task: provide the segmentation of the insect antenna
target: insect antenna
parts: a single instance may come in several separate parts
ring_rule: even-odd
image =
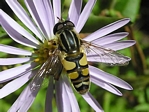
[[[63,22],[66,21],[62,18],[57,17],[57,18],[61,24]]]

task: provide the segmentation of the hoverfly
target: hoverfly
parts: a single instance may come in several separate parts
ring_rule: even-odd
[[[96,61],[97,62],[106,63],[110,65],[127,65],[130,60],[130,58],[121,54],[120,54],[115,51],[108,48],[105,48],[94,43],[94,41],[90,42],[88,42],[80,38],[78,33],[75,30],[75,26],[71,21],[67,20],[65,21],[61,20],[54,26],[53,31],[54,35],[56,36],[55,38],[50,40],[49,43],[52,47],[51,46],[52,49],[49,53],[49,57],[45,63],[41,66],[37,74],[34,78],[30,84],[32,90],[36,90],[39,89],[42,83],[41,83],[47,74],[48,75],[53,75],[53,76],[55,80],[59,80],[62,70],[66,71],[71,81],[73,86],[78,93],[83,94],[87,93],[89,91],[90,85],[90,78],[88,66],[88,60],[92,62]],[[38,83],[34,83],[34,80],[39,80]]]

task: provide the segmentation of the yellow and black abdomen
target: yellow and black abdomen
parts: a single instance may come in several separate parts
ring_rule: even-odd
[[[85,94],[87,91],[88,93],[88,91],[90,87],[90,79],[87,60],[85,53],[80,52],[82,53],[78,54],[76,55],[78,56],[69,56],[65,57],[62,61],[62,63],[64,67],[67,72],[70,79],[73,85],[77,92],[79,92],[81,94]]]

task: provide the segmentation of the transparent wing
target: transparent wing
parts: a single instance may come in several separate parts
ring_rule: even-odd
[[[59,52],[60,51],[56,49],[54,53],[50,55],[46,62],[41,66],[38,72],[35,76],[33,80],[31,81],[30,86],[31,91],[35,91],[39,89],[40,88],[45,77],[51,75],[54,77],[58,77],[55,75],[60,75],[62,68],[63,68],[58,56]]]
[[[130,58],[119,53],[111,49],[107,48],[105,48],[96,44],[92,43],[82,40],[82,44],[85,49],[85,50],[87,54],[87,60],[91,62],[98,62],[103,63],[107,65],[114,66],[114,65],[123,66],[128,64],[131,59]]]
[[[61,67],[62,69],[62,64],[61,64],[59,59],[58,56],[59,51],[57,50],[52,54],[51,54],[47,60],[40,68],[37,73],[34,77],[32,81],[29,84],[24,90],[16,101],[12,106],[16,108],[12,108],[8,111],[14,111],[14,109],[20,111],[20,112],[25,111],[27,111],[30,106],[34,100],[43,82],[43,81],[47,75],[55,75],[56,73],[60,73],[58,69],[53,69],[53,67],[58,68],[56,67]]]

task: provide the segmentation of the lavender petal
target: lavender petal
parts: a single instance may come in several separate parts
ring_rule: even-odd
[[[26,58],[0,58],[0,65],[10,65],[22,63],[30,61],[30,58],[28,57],[24,57]]]
[[[102,80],[100,80],[100,79],[95,77],[91,75],[91,82],[95,84],[108,91],[119,96],[122,96],[122,93],[116,88],[112,85]]]
[[[28,15],[27,13],[19,3],[17,0],[6,0],[7,3],[11,8],[17,16],[30,30],[41,40],[42,40],[42,36],[38,29],[37,28],[33,23],[34,23]]]
[[[33,1],[34,0],[24,0],[25,4],[31,15],[36,24],[40,30],[43,35],[42,39],[43,38],[45,38],[44,35],[45,33],[46,35],[46,31],[44,27],[38,14],[34,4]]]
[[[34,67],[31,63],[27,63],[29,64],[25,64],[20,66],[5,70],[0,72],[0,83],[2,83],[10,80],[21,76],[31,71]]]
[[[32,73],[31,71],[26,74],[8,83],[1,89],[0,90],[0,99],[12,93],[17,90],[21,87],[26,83],[27,83],[27,81],[31,79],[34,75],[35,72]]]
[[[8,24],[3,17],[0,17],[1,24],[3,28],[4,28],[7,33],[12,39],[20,44],[30,47],[35,48],[37,48],[37,44],[34,43],[26,38],[24,38],[21,34],[16,31],[16,29],[15,29]]]
[[[88,0],[88,1],[83,10],[80,16],[79,17],[78,23],[77,23],[76,27],[76,31],[79,33],[83,27],[87,20],[89,16],[90,15],[95,3],[96,3],[96,0]]]
[[[25,37],[34,43],[38,45],[39,45],[39,43],[36,38],[35,38],[22,27],[15,21],[13,19],[0,9],[0,14],[2,18],[3,16],[3,18],[7,23],[8,24],[15,30],[23,36]],[[8,0],[11,1],[13,0]],[[18,29],[19,29],[19,30],[18,31]]]
[[[26,99],[29,94],[31,94],[32,91],[31,90],[29,86],[27,86],[23,91],[21,94],[14,103],[8,111],[9,112],[17,112],[24,102],[25,100],[29,100],[27,99]]]
[[[49,0],[44,0],[44,2],[47,14],[49,22],[50,29],[49,33],[50,31],[50,36],[52,36],[47,38],[51,39],[49,38],[53,37],[54,33],[53,35],[53,28],[55,24],[54,16],[54,12],[52,8],[51,1]],[[50,18],[50,19],[49,20],[49,18]]]
[[[97,68],[90,65],[89,67],[90,71],[90,75],[94,76],[96,78],[104,81],[108,83],[110,83],[118,87],[128,90],[132,90],[134,88],[130,87],[132,86],[128,84],[128,83],[117,77],[107,73]]]
[[[82,6],[82,0],[72,0],[69,10],[68,15],[68,19],[74,23],[76,27],[80,14],[80,13]]]
[[[27,111],[30,107],[33,102],[33,99],[34,101],[36,94],[37,96],[38,91],[32,91],[29,85],[23,90],[23,92],[21,94],[11,107],[8,111],[9,112],[18,112],[16,111],[23,112],[27,112]]]
[[[104,112],[100,105],[98,103],[95,99],[96,98],[92,98],[94,97],[89,93],[84,94],[86,95],[82,95],[82,96],[91,107],[97,112]]]
[[[57,19],[62,17],[61,16],[61,0],[53,0],[53,6],[54,14],[55,22],[56,24],[59,20]],[[57,17],[58,17],[59,18],[57,18]]]
[[[106,45],[104,44],[109,44],[114,42],[120,40],[128,35],[128,33],[126,32],[122,32],[118,33],[110,34],[101,38],[98,38],[92,41],[92,42],[101,46]]]
[[[61,77],[59,80],[59,81],[56,82],[56,100],[58,111],[59,112],[71,112],[72,111],[71,109],[70,100],[72,99],[69,99],[66,89],[64,85],[64,83]]]
[[[67,77],[62,78],[64,79],[64,85],[66,89],[69,99],[71,99],[70,102],[72,110],[72,112],[80,112],[79,106],[75,96],[72,90],[72,87],[71,87]]]
[[[104,45],[103,47],[109,48],[116,51],[119,50],[127,48],[135,44],[137,42],[133,40],[123,40],[125,41],[113,42],[114,43]]]
[[[30,56],[32,55],[32,52],[18,48],[6,45],[0,44],[0,52],[4,52],[5,53],[17,55]]]
[[[37,75],[36,73],[33,79],[29,84],[27,88],[29,87],[29,89],[26,96],[26,101],[25,99],[19,109],[20,112],[26,112],[29,108],[33,102],[35,98],[36,97],[38,92],[40,89],[44,79],[45,79],[45,78],[47,74],[43,71],[41,71],[43,66],[44,66],[44,65],[39,69],[38,70]]]
[[[103,28],[100,29],[91,34],[82,40],[88,41],[92,41],[96,39],[106,35],[114,31],[127,24],[130,20],[129,18],[125,18],[120,20],[119,20],[108,25],[103,27]]]
[[[34,4],[36,8],[36,10],[42,23],[44,27],[46,32],[45,35],[47,37],[51,37],[51,29],[49,23],[50,25],[49,21],[48,14],[46,11],[45,5],[43,0],[33,0]]]

